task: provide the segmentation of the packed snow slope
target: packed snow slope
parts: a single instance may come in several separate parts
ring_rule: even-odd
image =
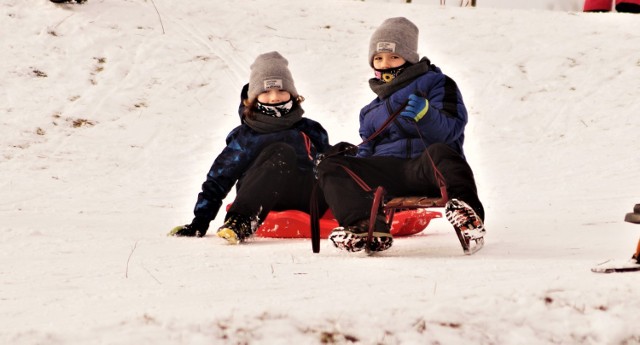
[[[640,226],[623,222],[624,214],[640,201],[638,138],[640,131],[640,16],[628,14],[590,14],[539,9],[465,8],[450,6],[339,0],[215,0],[90,0],[82,6],[59,6],[44,0],[3,0],[0,7],[0,220],[0,343],[5,344],[532,344],[640,344],[640,273],[603,275],[592,273],[589,268],[608,259],[629,259],[640,234]],[[197,193],[214,158],[222,150],[226,134],[239,123],[237,108],[240,88],[248,80],[249,66],[258,54],[276,50],[288,58],[298,91],[306,97],[305,115],[324,124],[332,142],[358,142],[358,110],[375,96],[366,83],[371,74],[367,61],[368,37],[387,17],[406,16],[420,26],[420,51],[460,84],[470,114],[465,149],[487,211],[485,249],[465,257],[449,223],[441,218],[418,235],[397,239],[392,249],[373,257],[338,252],[323,240],[320,254],[313,254],[309,240],[258,239],[233,247],[218,240],[212,230],[205,238],[172,238],[165,235],[173,226],[190,222]],[[212,223],[213,229],[221,225],[222,211]]]

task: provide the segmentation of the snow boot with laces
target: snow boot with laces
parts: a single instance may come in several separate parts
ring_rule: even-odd
[[[446,217],[453,226],[456,232],[458,238],[463,248],[465,254],[470,255],[476,252],[482,248],[484,244],[484,239],[485,231],[483,221],[469,205],[463,201],[456,199],[452,199],[447,202],[445,209]]]
[[[336,248],[352,252],[358,252],[366,249],[369,226],[369,220],[365,219],[357,222],[353,225],[344,227],[338,227],[334,228],[328,238]],[[389,226],[384,215],[378,215],[376,219],[375,225],[368,251],[373,252],[379,252],[389,249],[393,243],[393,238],[390,232]]]

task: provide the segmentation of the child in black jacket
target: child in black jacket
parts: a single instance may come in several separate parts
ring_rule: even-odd
[[[190,224],[174,228],[168,235],[203,237],[220,208],[223,200],[237,181],[237,195],[226,215],[224,224],[217,230],[217,235],[232,244],[243,242],[252,235],[271,210],[297,210],[309,212],[312,187],[314,183],[313,160],[316,154],[325,152],[329,147],[327,131],[317,122],[303,117],[304,111],[299,104],[305,99],[298,94],[288,67],[288,61],[277,52],[270,52],[258,56],[251,66],[250,83],[243,88],[239,110],[242,124],[231,131],[226,140],[227,145],[214,161],[198,196],[194,211],[195,216]],[[321,212],[327,209],[324,201],[320,199],[319,206]]]

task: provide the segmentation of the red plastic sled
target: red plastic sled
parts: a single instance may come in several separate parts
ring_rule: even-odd
[[[310,223],[310,215],[304,212],[295,210],[288,210],[286,211],[271,211],[263,223],[256,231],[255,236],[271,238],[311,238]],[[411,236],[424,230],[432,219],[443,217],[440,212],[421,209],[395,212],[391,229],[392,236]],[[320,237],[326,239],[334,228],[338,226],[337,222],[334,218],[331,210],[328,210],[320,220]]]

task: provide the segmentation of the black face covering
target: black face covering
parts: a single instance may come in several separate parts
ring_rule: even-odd
[[[275,104],[269,104],[256,101],[256,110],[265,115],[274,117],[278,118],[282,117],[290,112],[293,107],[293,100],[290,100],[283,102]]]
[[[402,65],[401,66],[392,68],[384,69],[375,69],[375,78],[380,80],[386,83],[388,83],[392,81],[406,68],[411,65],[410,63],[406,62]]]
[[[256,102],[255,106],[252,109],[252,115],[243,117],[243,122],[245,123],[254,130],[260,133],[268,133],[288,129],[295,125],[302,118],[304,111],[297,100],[291,100],[277,104],[267,104]]]
[[[369,81],[369,85],[373,92],[377,94],[380,99],[385,99],[398,90],[409,84],[416,78],[428,72],[431,65],[429,60],[425,57],[415,64],[410,64],[406,67],[400,66],[405,69],[400,73],[396,74],[395,78],[389,82],[384,82],[383,80],[376,78],[371,78]]]

